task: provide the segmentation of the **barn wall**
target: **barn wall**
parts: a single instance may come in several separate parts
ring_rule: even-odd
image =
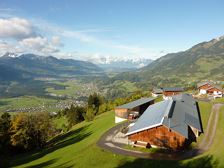
[[[179,149],[183,149],[193,141],[196,140],[193,138],[194,134],[190,132],[191,136],[192,134],[192,138],[191,140],[187,140],[186,138],[179,134],[170,130],[170,129],[164,126],[158,126],[160,127],[155,127],[151,129],[146,130],[141,132],[130,135],[127,137],[132,141],[142,141],[147,142],[151,145],[154,145],[159,147],[163,147],[176,150]]]
[[[206,91],[211,94],[216,93],[222,93],[222,91],[217,88],[212,88]]]
[[[122,108],[115,108],[115,116],[122,118],[127,118],[128,116],[128,109]]]

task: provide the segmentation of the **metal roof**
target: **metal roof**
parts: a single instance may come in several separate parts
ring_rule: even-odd
[[[164,91],[160,88],[153,88],[152,92],[154,93],[158,93],[158,94],[163,92]]]
[[[155,100],[155,98],[149,97],[147,98],[142,98],[128,103],[120,106],[115,107],[118,108],[124,108],[131,109],[138,106],[142,105],[151,101]]]
[[[207,84],[212,85],[208,88],[204,90],[209,90],[213,88],[218,88],[216,89],[222,90],[222,87],[218,86],[220,85],[216,85],[211,82],[200,82],[202,83],[198,83],[197,86],[198,88]]]
[[[172,100],[168,100],[166,101],[162,101],[148,107],[147,109],[135,123],[129,130],[127,134],[128,135],[141,131],[151,128],[155,126],[163,125],[162,124],[162,120],[165,114],[167,109],[171,106],[172,102]]]
[[[224,91],[223,90],[221,87],[221,86],[216,85],[212,85],[212,86],[204,90],[209,90],[215,88],[219,89],[220,91]]]
[[[190,95],[186,94],[180,94],[182,95],[173,96],[172,99],[163,101],[150,106],[147,109],[142,115],[130,129],[126,135],[129,135],[155,127],[155,126],[164,125],[174,131],[177,132],[187,138],[188,138],[188,126],[191,126],[195,128],[201,132],[203,132],[200,115],[197,106],[197,104],[194,99]]]
[[[166,87],[161,89],[164,91],[175,91],[173,92],[178,91],[184,91],[184,89],[179,87]]]

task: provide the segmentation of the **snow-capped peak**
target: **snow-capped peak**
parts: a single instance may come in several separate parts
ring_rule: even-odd
[[[217,37],[216,40],[219,41],[223,39],[224,39],[224,34],[223,36]]]
[[[15,53],[8,52],[3,55],[5,57],[9,57],[14,58],[19,57],[19,55]]]

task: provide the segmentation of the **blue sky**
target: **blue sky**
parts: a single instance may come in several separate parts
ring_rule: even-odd
[[[33,52],[42,55],[54,55],[60,57],[71,57],[77,59],[92,60],[104,57],[125,59],[132,58],[148,58],[155,59],[167,53],[185,50],[200,42],[209,40],[224,35],[224,24],[223,20],[224,14],[224,2],[220,0],[208,1],[204,0],[110,0],[67,0],[63,1],[47,0],[30,1],[28,0],[0,0],[0,48],[1,54],[6,51],[21,53]]]

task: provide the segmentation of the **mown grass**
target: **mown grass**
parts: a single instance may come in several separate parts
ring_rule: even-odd
[[[216,98],[214,101],[213,99],[213,103],[224,103],[224,97],[220,98]]]
[[[224,116],[223,111],[220,116],[218,128],[215,139],[214,143],[209,151],[202,155],[188,160],[182,161],[175,161],[153,160],[141,159],[120,155],[114,154],[108,151],[103,150],[96,146],[96,142],[105,131],[114,126],[114,114],[112,110],[103,114],[97,117],[94,121],[90,122],[83,122],[74,126],[70,133],[65,134],[60,136],[56,138],[51,142],[53,147],[39,151],[24,154],[16,157],[11,160],[11,167],[25,167],[29,168],[36,167],[71,167],[86,168],[91,167],[104,168],[110,168],[114,167],[121,168],[132,168],[136,167],[140,168],[147,167],[156,167],[165,168],[169,167],[192,168],[202,167],[209,168],[217,166],[222,167],[224,163],[222,159],[224,156],[224,145],[221,146],[222,142],[224,138],[224,125],[222,124],[224,121]],[[210,103],[209,105],[204,102],[200,102],[202,121],[205,122],[208,120]]]
[[[212,104],[211,102],[207,102],[199,101],[198,104],[199,102],[199,107],[202,121],[203,125],[203,128],[206,129],[208,121],[212,108]]]
[[[223,146],[224,134],[224,106],[223,108],[222,106],[221,111],[219,115],[219,119],[217,127],[216,135],[212,146],[208,153],[213,155],[216,158],[219,165],[219,167],[224,167],[224,159],[223,161],[224,155],[224,144]]]

